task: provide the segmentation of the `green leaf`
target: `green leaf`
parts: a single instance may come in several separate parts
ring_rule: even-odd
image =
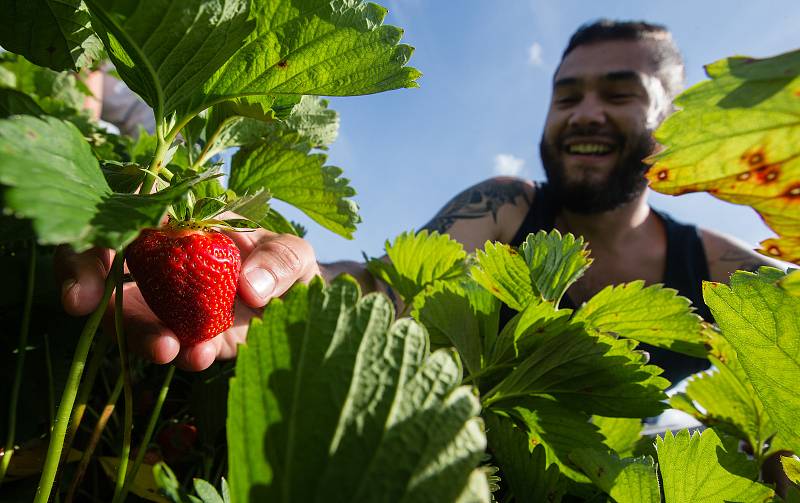
[[[488,405],[511,399],[534,395],[548,395],[560,400],[565,406],[592,414],[619,417],[647,417],[659,414],[665,408],[661,402],[665,397],[664,390],[670,383],[658,375],[662,370],[644,363],[644,355],[634,350],[635,342],[629,340],[590,335],[584,331],[582,325],[571,325],[565,330],[548,336],[501,382],[484,397],[484,404]]]
[[[797,485],[800,485],[800,458],[796,456],[782,456],[780,460],[785,473],[788,479]]]
[[[222,498],[211,483],[199,478],[195,478],[193,481],[193,486],[197,495],[199,496],[203,503],[224,503]]]
[[[431,344],[454,346],[470,375],[476,375],[482,368],[484,342],[497,334],[499,311],[499,304],[490,294],[470,281],[466,281],[461,284],[450,281],[436,281],[415,298],[412,316],[423,324],[429,332]]]
[[[677,295],[677,291],[658,284],[645,287],[642,280],[625,284],[605,287],[575,312],[575,321],[581,321],[590,327],[601,332],[612,333],[659,347],[696,357],[705,357],[706,353],[703,331],[702,320],[698,315],[692,313],[689,300]]]
[[[795,270],[787,275],[786,277],[779,282],[779,285],[793,296],[800,297],[800,270]]]
[[[520,247],[521,252],[530,271],[531,280],[538,295],[545,301],[550,301],[558,305],[567,288],[581,277],[593,261],[589,257],[589,252],[582,236],[576,239],[570,232],[562,237],[558,230],[553,230],[549,234],[544,231],[529,235]]]
[[[209,104],[241,96],[258,94],[279,95],[320,95],[337,96],[369,94],[406,87],[418,87],[415,81],[421,74],[415,69],[405,66],[414,50],[410,46],[398,45],[402,33],[399,28],[381,25],[387,11],[378,5],[357,0],[343,0],[325,1],[315,0],[293,1],[254,2],[252,13],[257,25],[256,31],[236,55],[204,84],[202,91],[194,97],[188,108],[197,110],[204,108]]]
[[[103,176],[97,161],[80,133],[72,124],[49,117],[41,119],[30,116],[16,116],[0,121],[0,183],[7,186],[4,195],[4,207],[18,216],[32,219],[40,244],[70,244],[79,251],[95,246],[120,250],[135,238],[140,229],[159,225],[169,205],[183,197],[191,185],[203,177],[195,177],[161,192],[145,196],[113,193]]]
[[[291,114],[287,117],[285,123],[288,128],[297,132],[315,148],[323,148],[333,143],[338,136],[339,122],[339,117],[336,111],[328,108],[328,101],[315,96],[304,95],[299,103],[293,107]]]
[[[12,115],[22,114],[40,116],[45,113],[34,100],[26,94],[12,89],[4,88],[0,88],[0,118],[6,118]]]
[[[532,352],[549,338],[562,332],[569,331],[575,328],[570,321],[572,311],[568,309],[556,309],[552,303],[531,303],[524,310],[513,317],[503,328],[491,350],[489,361],[490,365],[505,364],[515,361],[518,363]]]
[[[85,0],[92,15],[93,27],[102,40],[122,80],[149,105],[155,110],[157,120],[168,116],[200,91],[204,83],[240,49],[254,28],[254,23],[248,20],[248,2],[244,0],[186,0],[179,2],[160,0],[143,3],[133,0]]]
[[[479,418],[480,403],[469,388],[460,386],[461,370],[453,353],[443,350],[428,354],[425,329],[408,318],[392,323],[394,309],[387,298],[375,293],[360,299],[356,282],[343,276],[325,288],[318,279],[308,287],[299,284],[281,299],[273,299],[265,310],[263,319],[253,319],[245,345],[239,348],[235,377],[231,380],[227,423],[231,489],[234,501],[450,501],[460,494],[469,481],[486,445]],[[482,499],[488,501],[488,490]]]
[[[239,194],[254,193],[262,189],[267,190],[276,198],[295,206],[321,225],[342,236],[350,238],[360,218],[357,213],[358,207],[350,198],[356,194],[346,178],[341,177],[342,171],[336,167],[324,165],[327,156],[320,154],[311,154],[309,145],[303,141],[297,133],[277,132],[257,145],[242,149],[233,157],[229,182],[229,188]]]
[[[655,133],[656,141],[667,148],[651,159],[656,163],[648,172],[651,187],[660,192],[674,194],[698,191],[707,191],[727,202],[752,206],[779,236],[761,243],[763,253],[791,262],[800,262],[800,219],[796,210],[789,210],[797,199],[796,189],[800,176],[800,125],[795,118],[800,112],[800,102],[796,94],[800,84],[800,49],[766,59],[736,57],[721,60],[705,67],[711,80],[696,84],[677,98],[674,104],[681,110],[665,120]]]
[[[740,363],[780,435],[793,451],[800,452],[800,397],[797,392],[796,382],[789,377],[800,375],[800,311],[800,298],[793,296],[775,284],[782,273],[775,269],[762,267],[757,274],[740,271],[734,272],[729,286],[716,283],[703,283],[704,298],[722,331],[723,336],[736,351]]]
[[[671,503],[697,503],[727,501],[766,502],[772,500],[774,494],[773,490],[750,479],[749,476],[758,476],[750,468],[750,464],[744,455],[728,448],[712,429],[707,429],[701,433],[695,433],[690,437],[688,430],[682,430],[675,436],[668,430],[664,436],[656,438],[656,444],[665,500]]]
[[[172,470],[163,462],[158,462],[153,467],[153,475],[156,483],[161,493],[171,501],[175,503],[182,503],[189,500],[182,490],[180,483]]]
[[[489,449],[495,461],[502,471],[502,480],[507,483],[513,493],[522,501],[559,501],[563,489],[559,483],[559,471],[556,463],[547,463],[547,454],[544,445],[530,446],[529,437],[526,431],[518,427],[508,417],[488,412],[484,414]]]
[[[620,418],[597,416],[592,416],[592,423],[599,427],[600,432],[605,438],[604,443],[610,448],[616,452],[621,459],[632,455],[641,437],[642,423],[640,419],[636,418]]]
[[[464,275],[464,262],[466,255],[462,245],[445,234],[441,235],[437,232],[429,233],[426,229],[417,233],[405,232],[396,237],[391,244],[387,239],[385,246],[388,262],[381,259],[373,259],[368,262],[367,268],[374,276],[384,281],[400,294],[407,305],[411,304],[415,296],[433,282],[458,279]]]
[[[472,278],[508,306],[517,311],[521,311],[534,299],[534,290],[531,284],[529,269],[524,260],[516,250],[506,244],[487,242],[484,249],[476,251],[476,264],[470,271]]]
[[[88,12],[80,0],[0,0],[0,11],[6,13],[0,26],[0,45],[7,50],[22,55],[33,63],[58,71],[82,69],[100,58],[102,53],[102,44],[91,29]]]
[[[104,177],[109,186],[114,192],[133,193],[140,186],[144,179],[146,173],[139,164],[129,163],[122,163],[110,161],[102,163],[101,168]]]
[[[490,410],[510,417],[525,429],[528,438],[524,445],[527,450],[542,445],[545,450],[545,466],[556,464],[564,475],[575,481],[584,482],[589,481],[569,458],[570,453],[576,449],[589,447],[604,451],[603,438],[596,426],[589,422],[589,417],[585,414],[571,410],[552,397],[523,398],[508,406],[493,406]]]
[[[577,449],[570,454],[570,459],[590,478],[592,482],[610,496],[618,503],[660,503],[660,489],[655,464],[652,457],[648,456],[644,457],[620,459],[614,454],[591,449]]]

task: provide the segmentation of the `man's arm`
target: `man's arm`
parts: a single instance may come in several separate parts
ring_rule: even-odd
[[[701,234],[709,267],[709,271],[712,281],[727,283],[735,270],[755,271],[762,266],[770,266],[785,270],[787,265],[758,253],[745,243],[730,236],[708,230],[702,229]]]

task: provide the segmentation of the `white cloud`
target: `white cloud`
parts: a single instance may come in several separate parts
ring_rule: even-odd
[[[535,41],[528,49],[528,60],[531,65],[536,66],[543,66],[543,50],[541,44]]]
[[[525,163],[524,159],[518,158],[510,154],[496,154],[494,161],[494,166],[493,170],[496,175],[509,176],[519,176],[522,172]]]

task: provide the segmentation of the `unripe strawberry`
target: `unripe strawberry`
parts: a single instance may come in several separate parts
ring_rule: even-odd
[[[126,258],[130,270],[147,304],[160,320],[175,333],[182,345],[192,345],[214,337],[232,326],[234,301],[241,265],[240,253],[233,241],[226,235],[214,230],[179,229],[166,227],[159,229],[145,229],[127,249]]]

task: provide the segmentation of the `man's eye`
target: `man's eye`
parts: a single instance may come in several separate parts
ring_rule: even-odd
[[[580,100],[580,96],[570,95],[569,96],[565,96],[557,97],[555,101],[556,104],[561,105],[568,105],[576,103]]]

